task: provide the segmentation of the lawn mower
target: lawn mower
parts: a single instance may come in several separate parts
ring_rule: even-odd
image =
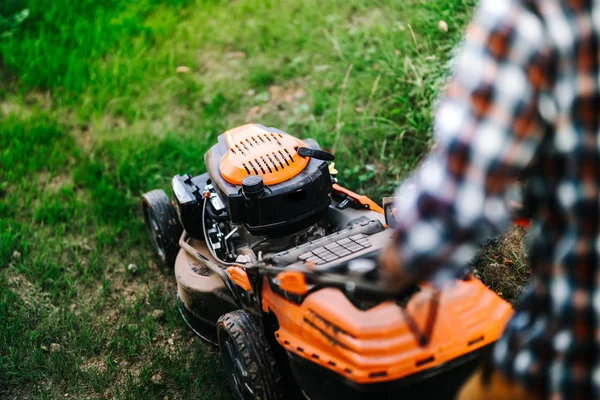
[[[219,346],[231,388],[237,399],[328,398],[451,398],[492,344],[498,339],[513,310],[509,305],[468,272],[442,290],[429,283],[418,284],[405,293],[388,293],[377,284],[377,255],[393,236],[394,211],[389,201],[383,208],[365,196],[353,192],[337,184],[332,154],[321,149],[314,139],[301,140],[279,130],[250,123],[224,132],[204,157],[206,173],[197,176],[177,175],[173,178],[171,199],[160,189],[143,194],[142,207],[147,230],[160,259],[176,274],[178,304],[184,320],[199,337]]]

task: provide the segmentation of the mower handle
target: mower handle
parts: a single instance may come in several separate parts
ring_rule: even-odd
[[[267,276],[276,278],[280,273],[293,271],[300,273],[305,276],[306,283],[321,287],[328,287],[337,288],[350,295],[361,294],[367,295],[377,300],[384,301],[389,300],[396,301],[411,293],[412,287],[406,291],[401,293],[390,291],[382,287],[379,283],[377,269],[364,274],[356,273],[344,273],[336,272],[343,268],[342,264],[326,269],[321,270],[307,267],[301,264],[293,264],[289,266],[283,267],[274,266],[267,263],[266,260],[261,260],[253,265],[245,267],[248,273]]]

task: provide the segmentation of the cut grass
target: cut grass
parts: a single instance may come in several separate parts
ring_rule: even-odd
[[[526,231],[522,228],[514,226],[510,228],[507,232],[494,243],[483,248],[474,261],[475,267],[475,274],[493,290],[512,304],[516,305],[517,301],[522,293],[524,288],[530,279],[530,270],[527,264],[527,258],[525,250],[525,245]]]
[[[139,211],[139,195],[154,188],[166,189],[173,174],[203,172],[203,154],[225,129],[252,120],[304,137],[315,137],[325,149],[335,147],[340,181],[375,198],[390,194],[402,177],[412,169],[430,145],[432,104],[446,76],[445,66],[469,16],[474,0],[408,0],[383,2],[372,0],[241,1],[68,1],[15,0],[0,4],[0,15],[30,9],[30,16],[0,43],[0,172],[0,397],[29,398],[170,398],[226,398],[230,396],[217,354],[191,336],[176,311],[174,278],[158,271]],[[437,29],[440,18],[448,23],[449,33]],[[156,320],[150,316],[154,310],[164,310],[164,318]],[[178,65],[190,68],[188,73],[175,73]],[[128,263],[137,265],[135,274],[127,269]]]

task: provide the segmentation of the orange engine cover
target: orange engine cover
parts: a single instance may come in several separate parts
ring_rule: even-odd
[[[219,166],[222,177],[228,182],[235,185],[241,185],[243,178],[249,175],[257,175],[261,176],[265,185],[271,185],[286,181],[300,173],[309,162],[309,157],[305,158],[297,154],[296,148],[307,146],[303,141],[294,137],[274,129],[267,128],[258,124],[248,124],[228,130],[224,134],[229,150],[222,158]]]

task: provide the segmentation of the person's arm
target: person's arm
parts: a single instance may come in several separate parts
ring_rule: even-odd
[[[546,133],[548,125],[541,121],[551,119],[553,110],[547,96],[550,52],[546,47],[545,33],[542,21],[522,0],[483,0],[467,32],[465,42],[457,59],[454,74],[436,111],[434,132],[437,145],[412,176],[397,190],[395,203],[397,224],[396,240],[381,256],[381,269],[384,285],[399,290],[411,283],[427,277],[436,271],[453,275],[472,259],[478,244],[483,239],[506,228],[509,218],[503,197],[506,189],[531,163]]]

